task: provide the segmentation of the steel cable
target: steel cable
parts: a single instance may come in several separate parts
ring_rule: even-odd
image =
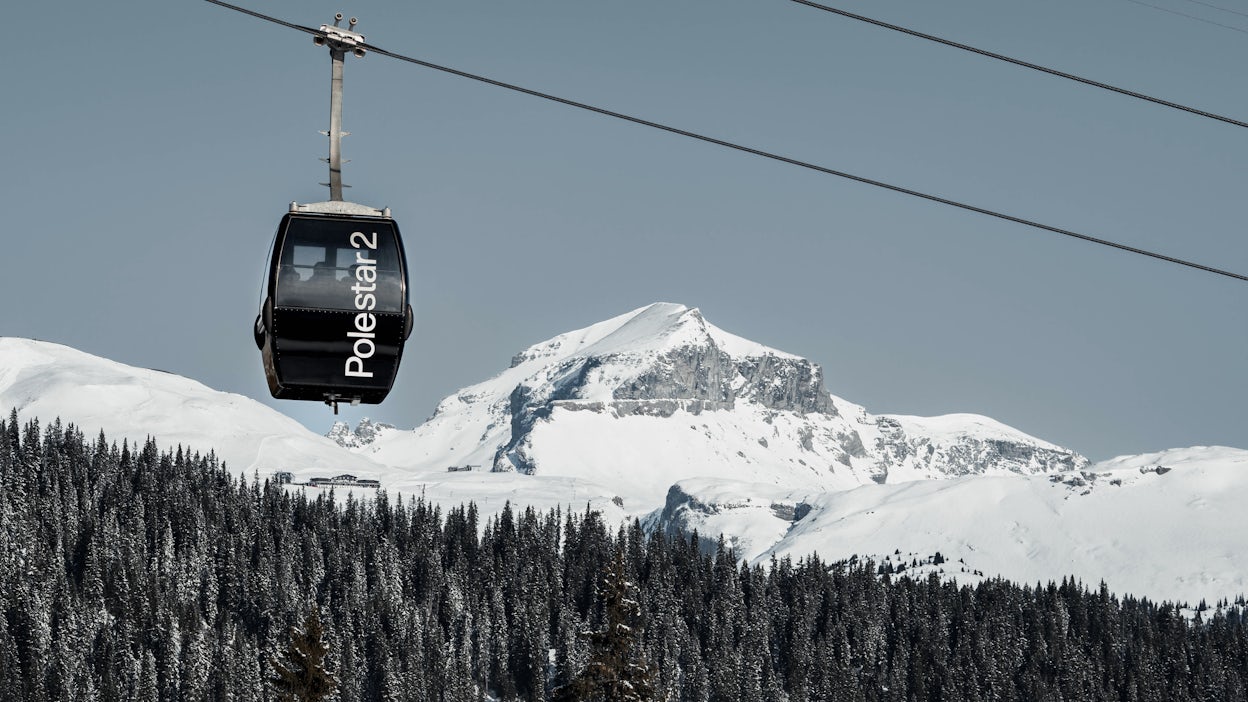
[[[400,54],[369,44],[362,44],[366,50],[401,61],[572,107],[765,158],[907,195],[1038,229],[1222,276],[1248,282],[1248,276],[1163,254],[988,209],[800,160],[595,106]],[[317,35],[319,31],[280,20],[217,0],[204,0],[211,3],[290,28]]]

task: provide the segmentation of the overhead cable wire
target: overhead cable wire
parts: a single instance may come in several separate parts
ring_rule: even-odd
[[[1208,24],[1243,33],[1248,34],[1248,30],[1240,27],[1234,26],[1211,20],[1158,5],[1140,0],[1125,0],[1131,3],[1163,12]]]
[[[1248,282],[1248,276],[1139,248],[1099,238],[934,195],[720,139],[546,93],[389,51],[366,43],[361,45],[366,50],[401,61],[576,108],[776,161],[984,215],[1089,242],[1226,277]],[[243,11],[250,15],[303,31],[308,29],[250,11]],[[232,9],[241,9],[218,0],[205,1]],[[314,34],[320,34],[315,30],[309,30]]]
[[[321,34],[320,30],[295,24],[267,15],[219,0],[205,0],[206,2],[239,12],[253,17],[289,28],[304,32],[314,36]]]
[[[1084,77],[954,41],[854,13],[809,0],[791,0],[796,3],[929,41],[1051,75],[1189,113],[1241,127],[1248,128],[1248,122],[1221,115]],[[1139,0],[1128,1],[1155,7]]]
[[[1190,2],[1233,14],[1248,17],[1248,13],[1214,4],[1206,2],[1202,0],[1187,0]]]

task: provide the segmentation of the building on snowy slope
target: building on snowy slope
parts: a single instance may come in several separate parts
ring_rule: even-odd
[[[316,477],[311,478],[304,484],[314,487],[347,486],[375,488],[380,488],[380,481],[373,479],[362,479],[350,474],[342,474],[330,478]]]

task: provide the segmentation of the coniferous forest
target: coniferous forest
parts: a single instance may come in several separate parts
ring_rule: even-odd
[[[675,537],[607,524],[592,512],[507,511],[481,524],[473,505],[448,509],[378,493],[375,500],[336,502],[230,473],[211,456],[110,442],[103,434],[89,441],[73,426],[19,422],[14,412],[0,427],[0,700],[555,700],[827,701],[1243,700],[1248,698],[1248,643],[1240,616],[1217,614],[1192,622],[1171,605],[1113,595],[1068,581],[1028,587],[994,579],[973,587],[886,574],[870,562],[823,563],[814,557],[749,568],[724,549],[703,549],[697,535]]]

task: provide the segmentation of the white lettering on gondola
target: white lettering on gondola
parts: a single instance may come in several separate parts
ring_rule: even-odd
[[[350,289],[355,293],[354,301],[356,309],[361,311],[354,318],[355,330],[347,333],[349,339],[354,338],[353,350],[354,354],[346,360],[344,373],[347,377],[369,378],[373,377],[373,372],[364,370],[364,360],[372,357],[376,353],[375,339],[376,316],[368,312],[376,307],[376,260],[368,258],[365,251],[357,251],[355,272],[356,282]],[[372,233],[371,241],[363,232],[353,232],[350,236],[349,241],[353,248],[360,249],[361,245],[373,251],[377,250],[377,232]]]

